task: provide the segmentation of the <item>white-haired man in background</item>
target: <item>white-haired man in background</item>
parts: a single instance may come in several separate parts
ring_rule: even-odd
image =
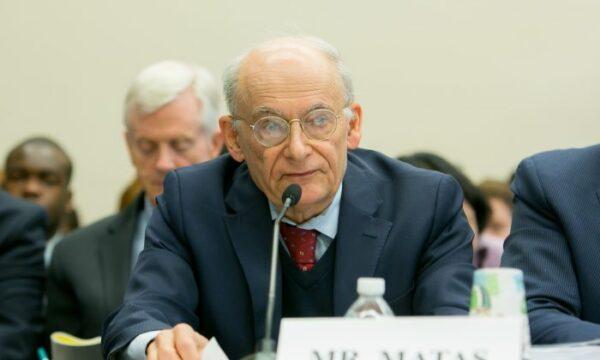
[[[47,332],[65,331],[84,338],[100,336],[103,321],[122,301],[131,270],[143,248],[145,228],[154,207],[156,196],[163,192],[163,177],[171,170],[212,159],[219,153],[222,143],[220,135],[215,131],[219,104],[218,86],[210,73],[202,68],[173,61],[164,61],[145,68],[131,84],[125,100],[124,113],[125,137],[130,157],[142,186],[142,193],[126,208],[118,214],[108,217],[71,234],[56,248],[48,274],[48,295]]]

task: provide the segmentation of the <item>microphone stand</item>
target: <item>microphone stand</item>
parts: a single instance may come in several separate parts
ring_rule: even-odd
[[[279,235],[280,221],[284,216],[293,201],[290,197],[286,197],[285,201],[281,210],[277,216],[274,223],[272,241],[272,250],[270,274],[267,309],[265,327],[265,335],[259,344],[257,352],[242,358],[242,360],[275,360],[276,356],[275,349],[275,342],[272,338],[273,317],[275,301],[276,283],[277,268],[279,249]]]

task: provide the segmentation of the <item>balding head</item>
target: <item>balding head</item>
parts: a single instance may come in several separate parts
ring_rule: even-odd
[[[291,67],[298,65],[296,61],[303,58],[307,60],[318,57],[328,63],[328,72],[334,76],[332,80],[336,86],[339,86],[344,106],[350,105],[354,100],[353,86],[351,76],[337,49],[323,40],[315,37],[299,36],[297,37],[284,37],[272,39],[262,43],[235,59],[233,63],[225,70],[223,84],[225,97],[229,112],[234,115],[237,111],[238,102],[248,100],[243,97],[249,92],[244,88],[246,84],[242,81],[246,71],[258,70],[256,66],[270,66],[276,63],[287,64]],[[318,71],[317,67],[312,69],[304,69],[301,71]]]

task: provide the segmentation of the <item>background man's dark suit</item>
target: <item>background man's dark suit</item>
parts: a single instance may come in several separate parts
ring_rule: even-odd
[[[0,359],[4,360],[19,359],[33,359],[39,335],[42,331],[42,306],[44,275],[43,253],[46,235],[46,215],[42,209],[30,203],[13,198],[0,189]]]
[[[223,156],[214,161],[177,170],[166,177],[164,192],[147,228],[146,247],[140,256],[130,283],[124,304],[108,321],[102,336],[105,354],[121,349],[140,333],[171,327],[180,322],[188,323],[201,334],[209,338],[214,335],[230,358],[238,358],[253,351],[256,340],[263,336],[270,253],[272,222],[267,199],[251,180],[245,163],[240,165],[228,156]],[[333,301],[334,315],[341,317],[356,298],[356,279],[361,276],[380,276],[386,279],[386,298],[397,315],[420,314],[467,314],[472,268],[471,231],[462,212],[462,194],[457,183],[448,176],[416,168],[371,151],[359,150],[348,155],[348,165],[343,181],[338,233],[334,242],[335,254]],[[281,281],[280,277],[275,314],[277,330],[281,314]]]
[[[108,315],[121,304],[132,267],[132,243],[136,226],[136,219],[143,206],[143,196],[139,196],[136,200],[119,214],[108,217],[68,235],[55,249],[48,275],[48,293],[47,332],[65,331],[84,338],[94,337],[100,335],[103,322]]]
[[[523,161],[519,166],[512,188],[515,195],[514,212],[511,234],[506,243],[502,262],[504,266],[522,268],[525,276],[532,343],[549,343],[579,341],[600,337],[600,144],[589,148],[553,151],[536,155]]]

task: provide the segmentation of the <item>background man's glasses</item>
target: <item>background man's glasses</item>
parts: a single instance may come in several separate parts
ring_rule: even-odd
[[[328,140],[335,131],[340,116],[328,109],[318,109],[310,112],[300,119],[295,119],[287,120],[281,117],[272,115],[266,116],[259,119],[253,123],[241,118],[235,118],[234,121],[241,121],[247,123],[252,130],[257,141],[266,147],[270,147],[275,146],[285,141],[289,135],[292,122],[299,122],[304,133],[309,139],[321,141]]]

